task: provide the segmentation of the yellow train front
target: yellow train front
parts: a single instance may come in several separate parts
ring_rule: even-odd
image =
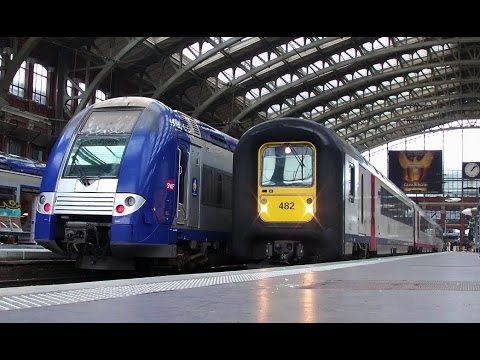
[[[282,119],[263,123],[252,128],[241,137],[234,154],[233,175],[233,233],[231,252],[237,258],[244,260],[260,260],[265,258],[286,263],[298,263],[305,259],[312,260],[335,260],[343,254],[343,189],[342,182],[343,176],[344,150],[339,140],[332,131],[310,121],[299,119]]]
[[[369,256],[411,254],[419,252],[442,251],[441,227],[392,182],[368,163],[354,147],[347,143],[332,130],[312,121],[295,118],[285,118],[267,121],[251,128],[239,139],[233,158],[233,234],[230,251],[233,256],[243,261],[268,259],[291,264],[306,261],[310,262],[364,257]]]

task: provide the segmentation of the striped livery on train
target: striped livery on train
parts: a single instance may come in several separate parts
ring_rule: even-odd
[[[239,140],[233,159],[233,224],[232,255],[240,259],[261,260],[266,257],[273,261],[288,263],[332,260],[389,254],[404,254],[442,250],[443,241],[441,227],[426,215],[424,211],[362,157],[358,151],[342,139],[332,130],[312,121],[294,118],[283,118],[264,122],[249,129]]]
[[[35,225],[35,239],[37,243],[55,252],[77,258],[77,267],[99,269],[132,269],[145,266],[169,266],[182,267],[188,264],[205,263],[226,251],[226,243],[231,237],[231,190],[233,153],[237,140],[156,100],[142,97],[120,97],[97,103],[81,111],[71,119],[54,145],[42,180]]]

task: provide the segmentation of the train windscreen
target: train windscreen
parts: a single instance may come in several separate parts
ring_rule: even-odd
[[[84,177],[117,178],[121,162],[133,128],[142,110],[111,110],[93,112],[78,133],[69,155],[64,171],[63,177]]]
[[[312,146],[305,144],[285,144],[281,145],[271,145],[266,147],[262,153],[261,186],[312,186],[313,182],[313,151]]]

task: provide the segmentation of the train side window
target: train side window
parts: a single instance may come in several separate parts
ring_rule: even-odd
[[[10,200],[16,201],[16,197],[17,189],[14,187],[0,186],[0,202],[4,201],[7,202]]]
[[[349,165],[350,169],[350,184],[349,197],[349,201],[353,203],[354,202],[355,194],[355,168],[354,164],[351,164]]]

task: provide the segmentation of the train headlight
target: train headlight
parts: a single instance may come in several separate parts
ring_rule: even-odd
[[[145,204],[146,200],[141,196],[137,194],[129,193],[116,193],[115,198],[113,212],[113,216],[124,216],[129,215],[135,212],[141,208]]]
[[[314,214],[314,211],[313,204],[306,204],[305,209],[306,214]]]
[[[265,213],[269,210],[268,209],[266,204],[261,204],[260,207],[260,211],[261,213]]]
[[[39,195],[38,200],[36,206],[36,211],[41,214],[47,215],[51,215],[53,213],[55,201],[55,193],[53,192],[44,192]]]

